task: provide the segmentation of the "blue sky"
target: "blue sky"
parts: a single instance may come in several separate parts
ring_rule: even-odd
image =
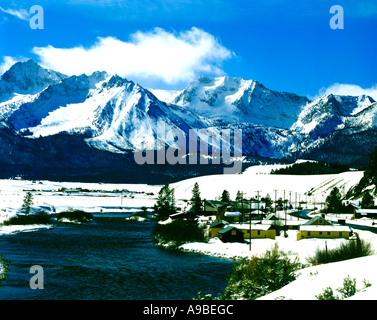
[[[313,1],[273,0],[260,1],[220,0],[146,0],[142,1],[128,0],[104,0],[36,1],[0,0],[0,63],[3,70],[13,62],[20,59],[31,58],[45,66],[69,74],[89,73],[95,70],[105,70],[111,73],[115,72],[150,88],[182,89],[199,74],[226,75],[258,80],[271,89],[291,92],[312,97],[331,90],[335,93],[349,90],[349,94],[364,92],[377,93],[377,63],[376,59],[377,45],[377,2],[368,0],[317,0]],[[40,5],[44,10],[44,30],[31,30],[29,23],[31,16],[28,11],[32,5]],[[344,29],[331,30],[329,23],[332,16],[329,11],[332,5],[341,5],[344,10]]]

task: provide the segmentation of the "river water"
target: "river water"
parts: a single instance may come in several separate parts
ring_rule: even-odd
[[[21,300],[47,299],[62,300],[72,299],[111,300],[121,299],[128,300],[181,300],[196,297],[198,292],[218,294],[225,288],[227,278],[232,269],[233,261],[224,259],[195,254],[167,251],[154,245],[151,238],[154,222],[136,222],[118,218],[95,218],[92,223],[81,225],[69,225],[56,227],[56,229],[0,236],[0,254],[11,263],[6,278],[0,284],[0,300],[14,299]],[[29,271],[34,264],[43,267],[44,289],[31,289],[29,283],[34,274]]]

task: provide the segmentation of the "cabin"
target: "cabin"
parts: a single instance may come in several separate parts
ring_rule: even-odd
[[[238,211],[234,211],[232,212],[225,212],[223,216],[223,219],[229,222],[240,222],[242,218],[242,214]]]
[[[261,211],[255,210],[253,211],[252,211],[246,214],[246,216],[252,220],[258,220],[262,219],[266,217],[266,214],[263,212]]]
[[[203,207],[204,211],[204,215],[216,215],[218,212],[218,208],[222,206],[220,204],[216,204],[210,201],[204,200],[204,204]]]
[[[225,213],[234,212],[239,212],[239,211],[235,209],[236,208],[231,205],[226,204],[224,205],[218,206],[217,215],[216,214],[217,220],[221,220],[225,218],[224,217]]]
[[[216,221],[209,226],[209,237],[211,238],[218,237],[218,231],[219,231],[224,228],[227,224],[226,222],[222,220],[217,220],[219,221]]]
[[[377,218],[377,209],[355,209],[355,218],[361,218],[365,217],[370,218]]]
[[[312,238],[342,238],[349,239],[353,233],[350,227],[346,226],[330,225],[310,225],[304,224],[306,225],[301,225],[297,234],[297,240]]]
[[[221,241],[225,243],[226,242],[244,242],[244,233],[240,230],[233,226],[228,226],[218,231],[218,236]]]
[[[237,229],[242,231],[245,239],[258,239],[265,238],[272,239],[274,240],[276,236],[276,229],[273,225],[267,224],[251,224],[246,223],[242,224],[233,224],[232,226],[236,227]]]

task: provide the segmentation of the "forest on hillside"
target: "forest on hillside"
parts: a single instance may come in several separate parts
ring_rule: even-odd
[[[270,174],[276,174],[297,175],[305,175],[328,174],[337,174],[343,172],[349,171],[350,170],[348,166],[336,163],[330,164],[322,162],[315,162],[307,161],[309,162],[297,163],[288,166],[284,168],[277,169],[273,169]]]

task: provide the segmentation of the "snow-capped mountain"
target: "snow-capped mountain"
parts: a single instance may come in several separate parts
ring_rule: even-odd
[[[53,135],[64,132],[71,134],[84,134],[91,137],[84,139],[90,146],[103,150],[122,153],[130,150],[149,149],[155,149],[157,144],[178,147],[172,136],[167,136],[165,141],[158,141],[158,121],[163,122],[164,132],[176,130],[187,133],[190,127],[170,109],[167,105],[156,98],[152,93],[133,82],[115,75],[110,76],[103,72],[96,72],[89,76],[85,75],[68,77],[56,83],[52,84],[31,99],[15,105],[11,112],[4,114],[2,120],[18,133],[29,138],[36,138]],[[199,126],[203,126],[198,119],[190,118]]]
[[[35,94],[46,88],[49,85],[57,82],[68,77],[60,73],[40,67],[37,63],[30,59],[24,62],[17,62],[7,71],[0,77],[0,102],[8,100],[16,95]]]
[[[307,105],[300,114],[296,123],[290,128],[296,135],[300,135],[300,141],[297,146],[297,150],[304,150],[307,152],[316,148],[326,143],[330,136],[339,135],[346,135],[359,134],[369,130],[373,130],[377,128],[377,104],[370,96],[341,96],[330,94],[320,98]]]
[[[6,168],[4,175],[12,168],[12,174],[26,172],[57,172],[53,168],[66,168],[62,172],[70,172],[69,176],[77,176],[78,171],[86,176],[101,172],[104,176],[110,169],[120,179],[119,172],[131,172],[140,175],[141,166],[135,166],[132,156],[134,151],[163,149],[170,146],[182,150],[187,156],[189,141],[196,143],[199,149],[213,147],[224,148],[230,144],[221,134],[222,130],[242,130],[242,153],[246,156],[267,159],[291,159],[295,157],[334,161],[363,165],[374,147],[377,135],[376,120],[377,104],[372,98],[365,96],[356,97],[327,95],[313,101],[295,94],[270,90],[257,81],[228,77],[200,77],[177,95],[171,103],[161,101],[153,93],[134,82],[116,75],[109,75],[104,72],[96,72],[91,75],[68,76],[40,67],[33,60],[15,64],[0,78],[0,162]],[[178,174],[192,175],[211,172],[212,166],[188,166],[178,170],[161,166],[153,167],[154,172],[159,172],[172,177]],[[196,138],[189,135],[190,129],[195,130],[202,141],[209,133],[213,137],[200,146]],[[146,173],[152,167],[142,167]],[[183,134],[183,141],[176,138]]]
[[[253,80],[247,80],[227,76],[214,78],[205,76],[201,76],[178,95],[172,102],[182,107],[186,107],[195,112],[218,123],[235,123],[244,122],[287,129],[295,122],[303,107],[310,102],[308,98],[299,96],[293,93],[277,92],[266,88],[260,82]]]

